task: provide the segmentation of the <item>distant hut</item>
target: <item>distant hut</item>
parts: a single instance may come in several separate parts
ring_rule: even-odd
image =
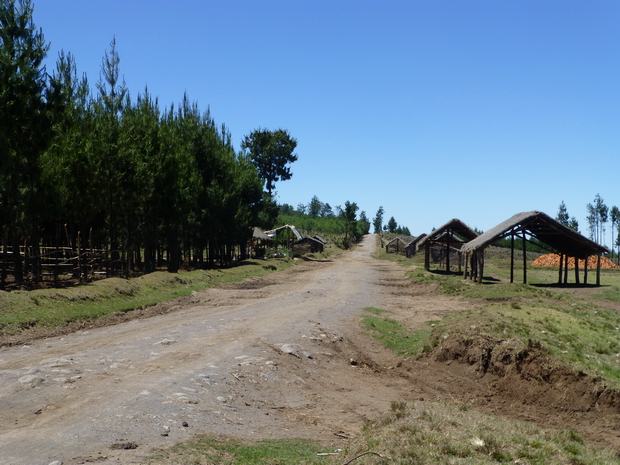
[[[609,252],[608,249],[585,237],[542,212],[538,211],[531,211],[517,214],[462,246],[462,251],[465,255],[466,266],[464,274],[482,283],[484,267],[484,249],[498,240],[509,237],[511,241],[511,263],[510,282],[514,282],[514,239],[521,239],[523,246],[523,282],[527,284],[526,249],[526,244],[531,237],[557,251],[561,256],[559,268],[559,284],[568,282],[568,257],[587,260],[592,255],[598,256],[596,285],[600,285],[600,269],[601,255]],[[575,283],[580,283],[578,261],[576,260],[575,273]],[[587,261],[584,273],[584,283],[587,283]],[[467,269],[468,261],[471,265],[471,270]]]
[[[266,248],[270,246],[272,242],[272,238],[264,232],[258,228],[254,226],[253,230],[251,242],[251,252],[253,256],[259,258],[265,256]]]
[[[324,248],[324,243],[313,237],[305,237],[293,243],[292,250],[295,255],[305,255],[311,253],[318,253],[323,252]]]
[[[327,241],[322,237],[318,235],[314,235],[313,238],[324,244],[327,244]]]
[[[412,258],[415,254],[417,251],[417,247],[419,242],[427,236],[426,234],[422,234],[412,239],[406,246],[405,250],[405,254],[407,258]]]
[[[295,242],[300,240],[304,238],[294,225],[285,225],[278,228],[264,232],[273,240],[280,238],[281,234],[286,234],[286,238],[285,240],[287,248],[291,249],[294,242]]]
[[[417,250],[425,250],[425,259],[424,266],[426,270],[430,269],[431,248],[435,250],[434,257],[434,262],[438,262],[443,263],[445,260],[446,271],[450,271],[451,261],[457,261],[459,267],[459,271],[461,270],[462,258],[460,251],[461,247],[466,243],[478,237],[478,234],[459,219],[452,219],[441,227],[435,230],[418,242]]]
[[[388,242],[385,247],[386,251],[386,253],[405,253],[405,250],[407,245],[403,240],[402,238],[398,237],[396,237]]]

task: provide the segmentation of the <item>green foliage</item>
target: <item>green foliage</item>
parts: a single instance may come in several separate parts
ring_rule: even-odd
[[[374,233],[377,234],[381,233],[383,229],[383,220],[384,210],[382,206],[380,206],[376,213],[376,214],[373,220]]]
[[[272,196],[272,191],[275,187],[275,182],[290,179],[292,175],[289,164],[297,161],[298,156],[293,153],[297,145],[297,140],[291,136],[286,130],[280,129],[273,131],[259,128],[245,137],[241,144],[241,148],[248,153],[258,170],[259,176],[265,182],[267,191],[270,197]]]
[[[395,232],[398,225],[394,217],[392,215],[389,220],[387,224],[387,230],[389,233],[393,233]]]
[[[51,85],[42,63],[49,48],[41,31],[36,29],[32,19],[33,7],[29,0],[1,0],[0,5],[0,228],[7,233],[14,249],[15,277],[19,280],[23,279],[22,257],[18,250],[23,235],[38,234],[39,209],[45,205],[39,193],[41,177],[40,157],[50,144],[53,114],[51,109],[57,100],[57,89]],[[38,256],[36,247],[32,251],[32,255]]]
[[[334,243],[339,247],[345,249],[349,248],[360,240],[363,235],[368,233],[369,225],[364,211],[358,220],[357,217],[358,205],[354,202],[345,201],[345,210],[340,210],[339,216],[334,214],[329,204],[322,202],[314,195],[308,206],[302,204],[296,209],[287,204],[280,205],[276,225],[281,226],[288,224],[296,226],[298,230],[304,231],[308,235],[320,235]]]
[[[39,244],[45,243],[77,249],[77,245],[108,251],[108,272],[127,274],[134,270],[150,272],[165,264],[174,272],[184,265],[198,267],[231,263],[237,246],[243,252],[253,226],[274,223],[278,208],[270,196],[263,196],[263,178],[273,182],[291,177],[286,163],[297,159],[292,152],[297,142],[283,130],[271,132],[266,159],[257,164],[246,154],[236,154],[227,127],[216,125],[209,112],[204,113],[184,95],[180,106],[162,110],[147,89],[133,101],[121,77],[119,53],[114,39],[104,56],[96,94],[92,96],[86,78],[78,79],[73,55],[61,53],[54,73],[50,78],[41,65],[48,47],[32,22],[32,7],[29,1],[5,1],[0,2],[0,214],[0,227],[8,233],[9,244],[16,252],[25,241],[31,247],[28,271],[39,277]],[[19,256],[13,274],[19,283],[23,273]],[[0,289],[5,283],[7,272],[1,274]]]

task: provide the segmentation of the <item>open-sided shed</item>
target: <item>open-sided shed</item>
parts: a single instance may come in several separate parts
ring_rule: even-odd
[[[396,237],[391,240],[387,243],[385,247],[386,253],[390,253],[391,252],[399,254],[401,250],[405,251],[407,245],[403,240],[401,237]]]
[[[520,212],[464,245],[461,250],[465,255],[465,261],[466,265],[464,275],[482,281],[484,265],[484,249],[498,240],[511,237],[511,282],[514,282],[514,238],[520,238],[523,242],[523,282],[527,283],[526,250],[526,244],[531,236],[542,243],[557,251],[563,258],[560,262],[559,282],[562,283],[562,263],[571,257],[587,260],[592,255],[598,255],[597,274],[597,285],[600,285],[600,258],[602,254],[608,253],[608,249],[587,238],[540,211]],[[576,283],[579,283],[579,269],[576,265],[575,270]],[[564,267],[564,282],[567,282],[567,267]],[[587,283],[587,265],[585,266],[584,283]],[[466,267],[471,258],[471,271]]]
[[[430,253],[431,247],[436,246],[444,247],[446,252],[446,271],[450,271],[450,251],[453,249],[459,249],[466,243],[478,237],[478,234],[459,219],[452,219],[441,227],[433,231],[417,243],[417,250],[425,249],[425,259],[424,266],[426,270],[430,270]]]

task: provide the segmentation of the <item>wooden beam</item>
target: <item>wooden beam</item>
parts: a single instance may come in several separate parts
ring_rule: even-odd
[[[600,280],[601,262],[601,255],[599,252],[597,259],[597,274],[596,285],[599,286],[600,286]]]
[[[562,275],[563,267],[564,255],[565,254],[561,253],[558,255],[560,256],[559,267],[559,271],[558,284],[562,284]]]
[[[584,276],[584,284],[587,284],[588,278],[588,257],[585,258]]]

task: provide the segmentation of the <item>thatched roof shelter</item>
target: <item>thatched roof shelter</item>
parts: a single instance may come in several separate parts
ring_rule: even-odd
[[[411,258],[416,252],[418,243],[428,235],[426,234],[425,233],[413,238],[406,246],[406,254],[407,258]]]
[[[464,245],[461,250],[468,257],[477,258],[477,265],[481,265],[477,280],[481,281],[483,263],[482,254],[485,248],[503,238],[511,237],[513,244],[515,237],[522,238],[524,246],[524,283],[527,282],[525,259],[526,244],[528,236],[532,237],[552,248],[565,257],[574,257],[586,260],[589,256],[595,255],[599,256],[599,263],[601,254],[609,252],[607,248],[596,243],[564,225],[542,212],[538,211],[531,211],[517,214],[508,219]],[[514,254],[514,247],[512,247],[511,270],[511,283],[513,280]],[[600,267],[597,267],[597,285],[600,285]],[[579,282],[578,268],[576,268],[576,282]],[[562,265],[560,265],[560,282],[561,280],[561,271]],[[587,283],[587,273],[585,279]],[[465,272],[467,276],[467,267]]]
[[[390,253],[390,247],[396,253],[400,253],[400,250],[405,250],[407,245],[404,240],[400,237],[395,237],[387,243],[385,247],[386,253]]]
[[[273,239],[257,227],[254,227],[252,236],[254,240],[270,241]]]
[[[470,241],[478,237],[478,234],[459,219],[452,219],[439,228],[433,231],[417,243],[417,250],[425,249],[425,269],[430,270],[430,247],[439,243],[447,249],[446,260],[446,270],[450,271],[450,248],[456,246],[461,247],[463,243]]]

